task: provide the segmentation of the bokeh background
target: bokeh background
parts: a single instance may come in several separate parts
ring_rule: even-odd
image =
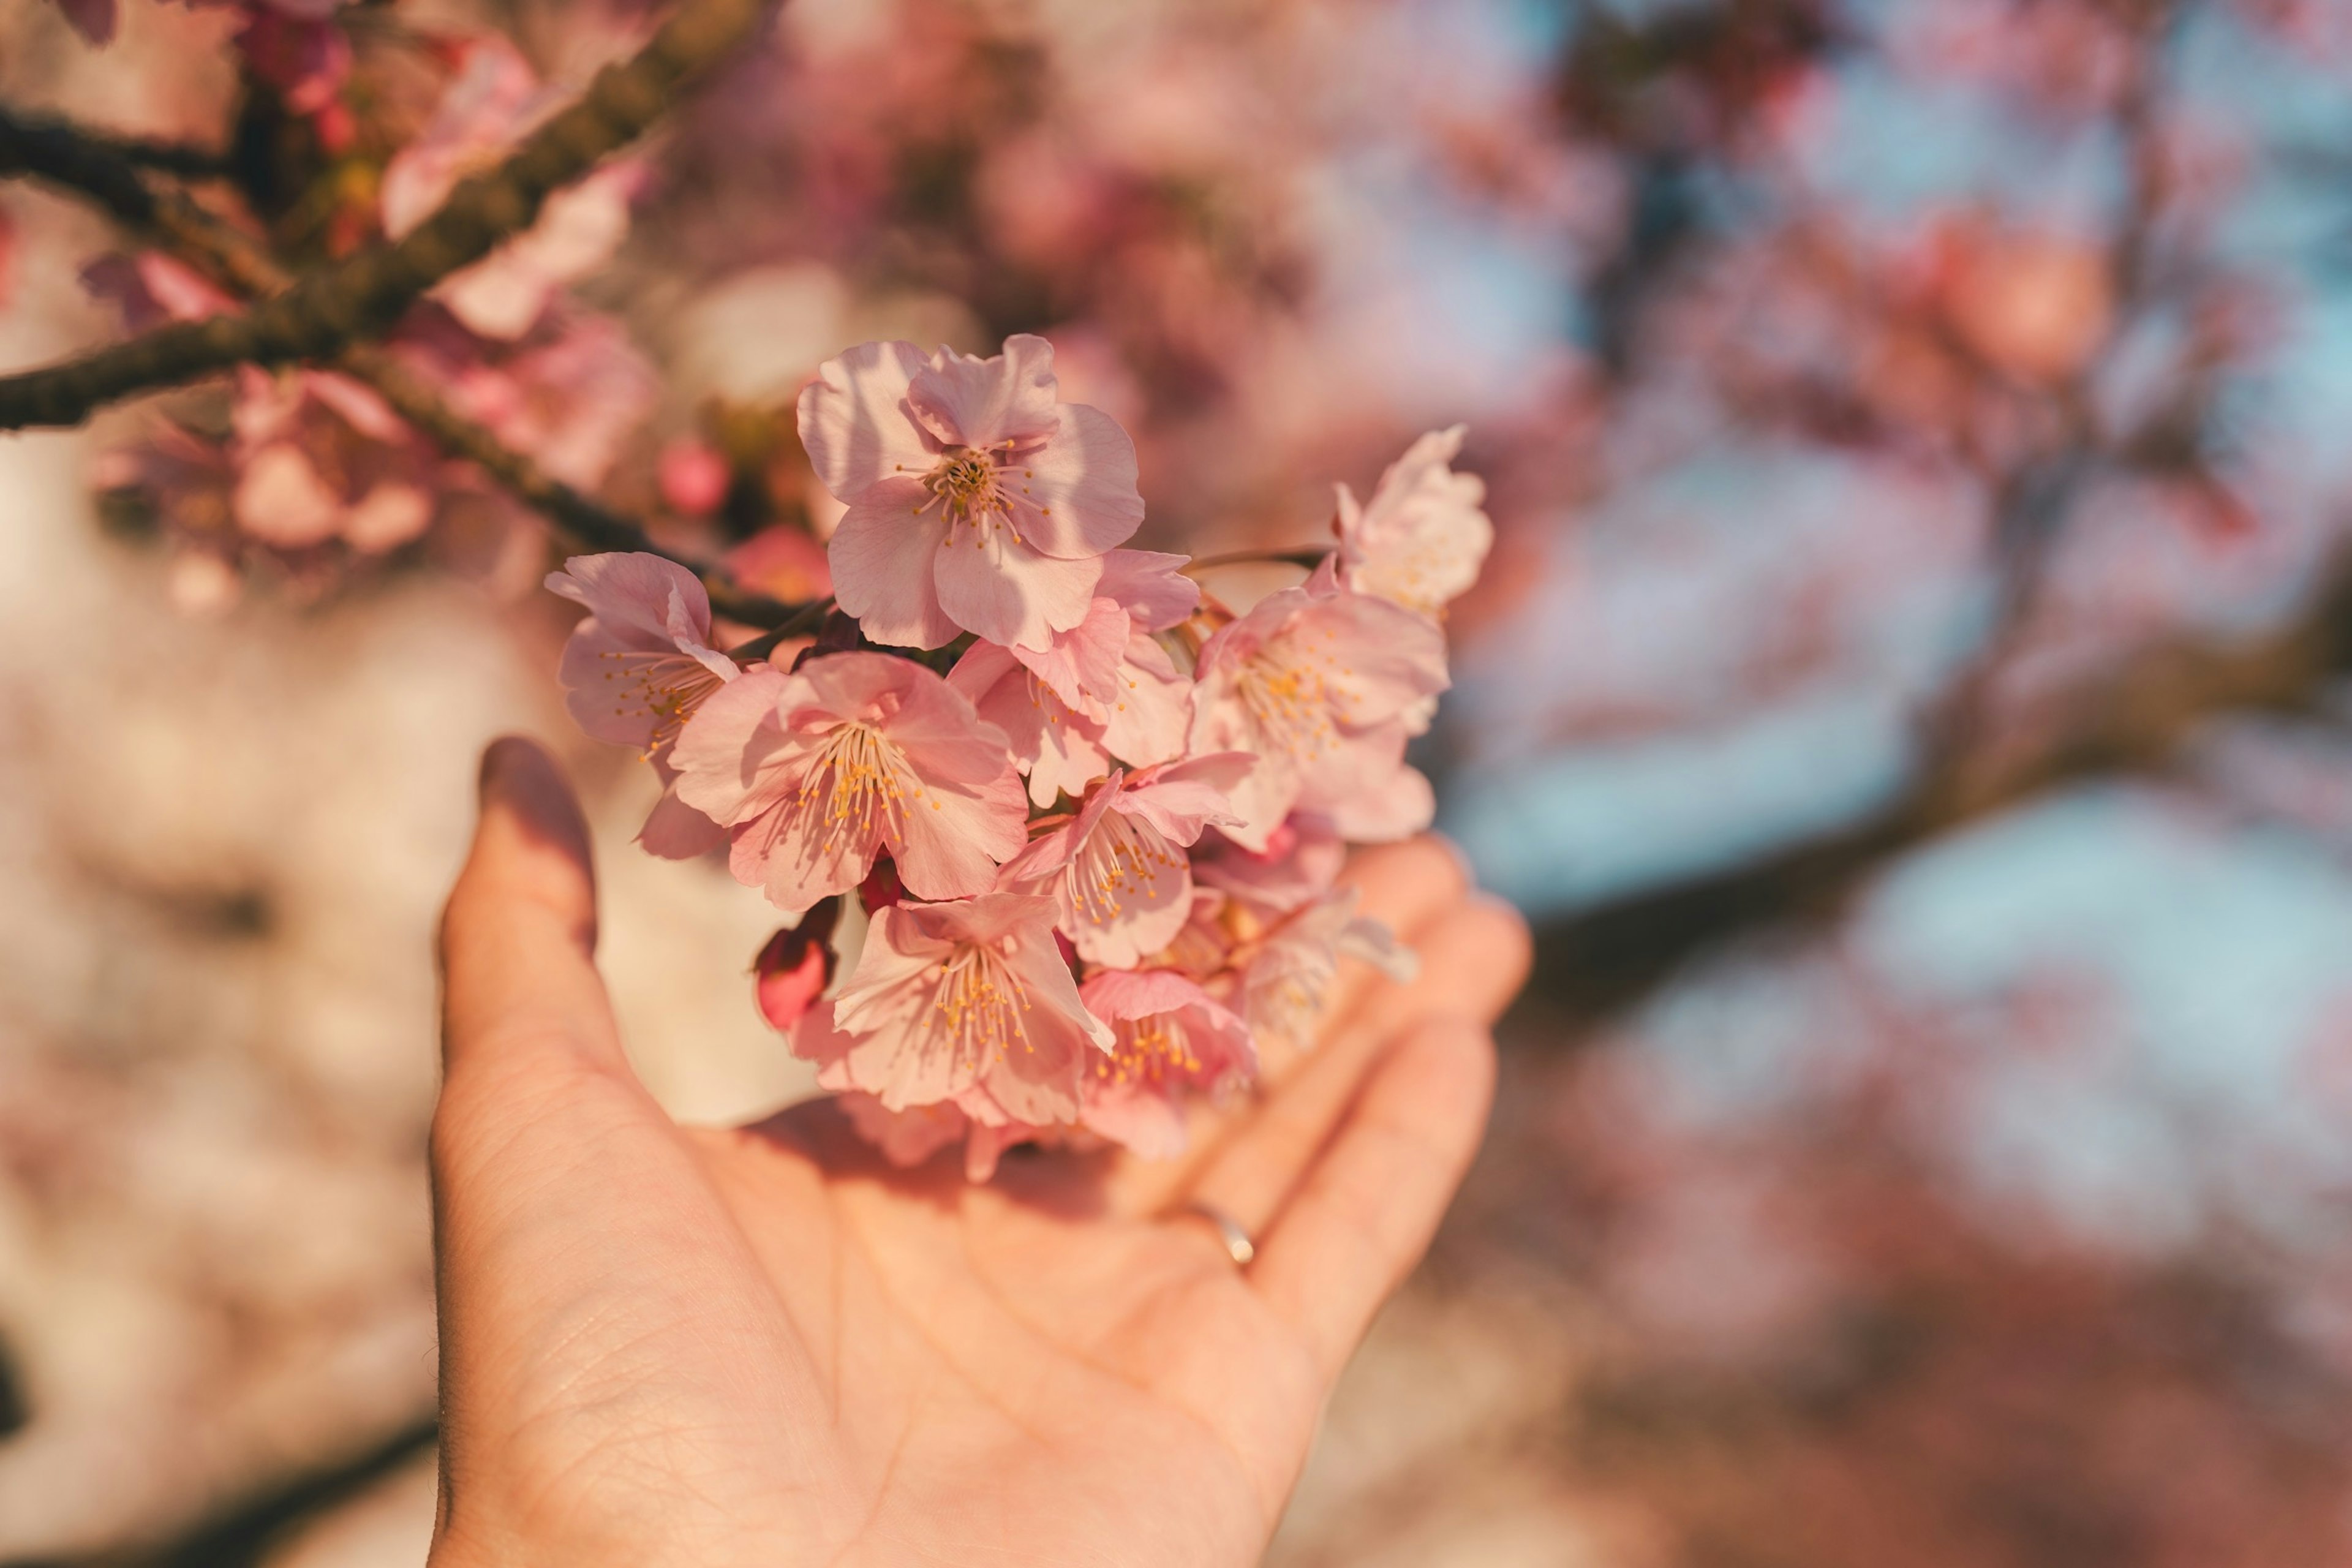
[[[823,519],[779,408],[826,353],[885,334],[985,348],[1015,330],[1051,335],[1069,389],[1137,432],[1153,544],[1203,552],[1321,538],[1336,479],[1363,489],[1416,432],[1464,420],[1500,536],[1483,585],[1453,609],[1457,686],[1426,749],[1445,828],[1538,929],[1539,972],[1507,1025],[1492,1137],[1436,1248],[1346,1380],[1273,1563],[1736,1568],[2296,1568],[2352,1559],[2352,4],[2309,0],[791,0],[773,31],[651,143],[626,249],[581,296],[624,324],[660,385],[617,446],[605,491],[718,545]],[[137,412],[0,447],[0,1562],[361,1568],[420,1562],[431,1510],[432,1337],[422,1133],[433,1090],[430,928],[469,825],[472,762],[488,735],[522,727],[563,747],[593,800],[614,986],[644,1075],[682,1117],[750,1116],[807,1087],[745,1003],[765,906],[713,866],[655,863],[627,845],[651,782],[570,731],[551,679],[564,615],[532,591],[550,545],[509,530],[320,573],[221,572],[91,495],[97,455],[137,432]],[[239,92],[223,12],[126,0],[120,42],[94,52],[41,0],[0,0],[0,102],[216,146]],[[117,238],[52,195],[0,187],[0,364],[33,364],[120,331],[77,279]],[[595,5],[401,0],[353,11],[366,78],[392,94],[411,30],[507,29],[549,80],[576,82],[644,24]],[[678,454],[727,465],[724,500],[683,506]]]

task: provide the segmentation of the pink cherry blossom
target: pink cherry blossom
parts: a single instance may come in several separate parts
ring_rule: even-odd
[[[1055,634],[1044,650],[976,643],[950,673],[950,680],[973,700],[984,718],[1005,731],[1035,804],[1049,807],[1061,793],[1076,798],[1117,760],[1144,767],[1181,756],[1190,721],[1192,686],[1151,633],[1181,621],[1198,603],[1199,587],[1177,570],[1184,557],[1116,549],[1104,558],[1103,577],[1085,619],[1076,627]]]
[[[605,164],[586,178],[549,196],[531,228],[439,285],[434,294],[464,325],[485,337],[509,342],[529,332],[558,289],[602,267],[616,252],[629,227],[629,204],[641,177],[636,164],[624,161]],[[423,132],[391,160],[384,172],[380,198],[385,231],[397,239],[436,210],[464,176],[494,164],[526,131],[565,100],[566,94],[542,87],[529,64],[507,39],[491,35],[467,42],[461,67]]]
[[[1386,601],[1339,587],[1328,560],[1304,585],[1275,593],[1211,637],[1198,658],[1191,748],[1195,752],[1246,751],[1260,763],[1232,794],[1243,823],[1224,831],[1245,848],[1264,850],[1276,828],[1295,808],[1327,814],[1343,837],[1360,843],[1401,838],[1427,826],[1434,808],[1427,780],[1402,762],[1403,749],[1428,700],[1447,687],[1444,635],[1433,621]]]
[[[1089,1011],[1110,1026],[1115,1041],[1109,1055],[1089,1057],[1083,1082],[1082,1125],[1150,1159],[1167,1159],[1181,1152],[1187,1140],[1181,1098],[1185,1091],[1211,1093],[1255,1075],[1257,1057],[1247,1023],[1192,979],[1170,969],[1146,971],[1106,970],[1088,978],[1079,993]]]
[[[1022,894],[992,893],[971,900],[890,906],[877,911],[856,970],[833,1001],[812,1011],[795,1036],[794,1049],[824,1065],[821,1083],[873,1093],[889,1110],[959,1099],[969,1115],[975,1102],[962,1099],[977,1089],[1008,1120],[1034,1125],[1074,1121],[1080,1110],[1080,1081],[1087,1057],[1111,1048],[1112,1031],[1086,1008],[1053,934],[1053,901]]]
[[[829,543],[837,599],[875,642],[937,647],[966,629],[995,644],[1040,649],[1087,618],[1104,569],[1101,557],[1133,533],[1143,517],[1133,444],[1115,422],[1094,407],[1059,403],[1049,342],[1027,334],[1009,338],[1001,354],[982,360],[944,348],[928,358],[906,342],[865,343],[825,363],[798,402],[798,432],[820,481],[848,509]]]
[[[1192,887],[1187,847],[1198,840],[1208,825],[1234,821],[1224,793],[1249,771],[1253,758],[1226,753],[1146,770],[1131,775],[1117,770],[1091,791],[1075,819],[1036,839],[1002,870],[1002,886],[1043,885],[1055,897],[1062,929],[1087,962],[1119,967],[1139,964],[1171,942],[1191,914]]]
[[[725,841],[720,825],[680,801],[671,752],[688,721],[708,699],[741,673],[732,658],[714,647],[708,593],[696,574],[662,557],[640,552],[571,557],[563,571],[547,575],[546,588],[589,609],[567,640],[560,669],[570,711],[584,731],[602,742],[636,748],[654,764],[666,787],[639,837],[651,853],[671,858],[692,858]]]
[[[1382,921],[1356,914],[1358,895],[1352,887],[1328,891],[1287,918],[1267,936],[1248,963],[1243,979],[1244,1005],[1251,1029],[1261,1037],[1273,1036],[1305,1044],[1326,1008],[1341,958],[1359,958],[1401,984],[1412,979],[1418,962]]]
[[[958,899],[983,892],[993,884],[997,866],[1025,847],[1025,804],[1001,731],[981,721],[969,701],[920,664],[884,653],[847,652],[807,659],[790,675],[768,668],[750,672],[707,699],[675,746],[680,799],[730,829],[733,873],[788,910],[804,910],[824,897],[856,888],[886,849],[908,889],[920,899]]]
[[[438,459],[373,390],[333,371],[270,372],[248,366],[238,369],[232,414],[230,513],[238,530],[261,542],[292,552],[339,540],[362,552],[381,553],[425,532],[436,513]],[[130,327],[143,331],[167,321],[194,321],[234,310],[237,303],[184,265],[157,252],[102,258],[83,269],[83,284],[92,294],[117,305]]]
[[[1486,485],[1477,476],[1454,472],[1449,465],[1461,448],[1465,426],[1458,426],[1422,436],[1383,474],[1369,500],[1360,505],[1347,485],[1337,486],[1340,578],[1348,587],[1433,616],[1474,584],[1493,541],[1493,524],[1482,509]]]

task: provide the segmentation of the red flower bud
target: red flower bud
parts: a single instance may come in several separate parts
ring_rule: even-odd
[[[833,978],[836,959],[829,941],[840,910],[838,897],[826,899],[808,910],[798,928],[779,930],[761,949],[753,963],[756,1005],[772,1026],[787,1033],[821,995]]]

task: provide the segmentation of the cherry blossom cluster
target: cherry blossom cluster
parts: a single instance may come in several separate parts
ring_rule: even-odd
[[[522,510],[466,464],[451,462],[364,383],[334,370],[243,367],[236,374],[224,429],[197,421],[161,421],[142,441],[107,454],[94,477],[102,489],[137,493],[168,526],[181,552],[174,584],[183,601],[198,605],[236,582],[222,567],[266,554],[296,570],[335,558],[378,556],[417,540],[446,514],[467,508],[524,531]],[[656,401],[657,380],[618,321],[579,306],[564,289],[605,265],[625,240],[642,165],[623,158],[550,197],[533,226],[443,281],[384,342],[384,352],[459,415],[476,421],[552,477],[586,490],[598,485]],[[366,228],[396,239],[430,215],[465,174],[495,161],[566,96],[542,83],[512,44],[496,34],[451,41],[449,78],[419,132],[384,163]],[[239,303],[172,257],[154,251],[103,258],[83,270],[85,287],[119,310],[132,331],[235,312]]]
[[[792,917],[756,963],[759,1005],[892,1159],[912,1163],[961,1139],[975,1180],[1011,1145],[1032,1140],[1108,1140],[1157,1158],[1181,1148],[1189,1105],[1245,1086],[1273,1039],[1304,1044],[1346,955],[1402,973],[1411,958],[1337,880],[1348,844],[1405,837],[1431,820],[1431,786],[1404,757],[1448,683],[1443,606],[1473,582],[1493,536],[1478,479],[1452,471],[1460,428],[1423,437],[1362,502],[1339,487],[1336,547],[1308,575],[1239,611],[1203,595],[1181,556],[1125,548],[1144,518],[1133,444],[1107,414],[1060,400],[1050,343],[1018,335],[990,359],[893,342],[866,343],[824,364],[797,404],[798,434],[819,479],[846,508],[827,545],[838,613],[814,641],[741,660],[724,650],[700,580],[667,558],[630,552],[573,558],[547,585],[587,608],[562,660],[571,711],[593,737],[640,749],[665,785],[640,842],[665,858],[725,851],[732,872]]]

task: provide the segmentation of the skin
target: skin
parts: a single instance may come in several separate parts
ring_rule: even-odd
[[[1244,1564],[1258,1559],[1304,1464],[1325,1397],[1379,1306],[1422,1255],[1480,1139],[1494,1081],[1489,1024],[1525,977],[1529,947],[1516,914],[1471,892],[1454,854],[1429,838],[1361,854],[1349,878],[1422,956],[1422,978],[1406,987],[1350,972],[1317,1050],[1275,1067],[1255,1101],[1199,1122],[1187,1161],[1153,1164],[1114,1154],[1012,1153],[992,1184],[970,1187],[951,1157],[911,1173],[891,1171],[821,1101],[740,1130],[677,1126],[631,1074],[594,963],[594,893],[584,824],[569,786],[543,751],[510,738],[485,755],[478,835],[444,918],[445,1084],[432,1129],[442,1356],[443,1473],[433,1568],[527,1564]],[[1259,1242],[1245,1270],[1188,1205],[1200,1200],[1233,1215]]]

